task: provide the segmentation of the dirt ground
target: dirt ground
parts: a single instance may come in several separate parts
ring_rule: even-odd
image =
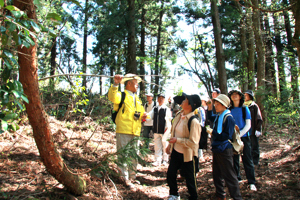
[[[85,173],[98,164],[105,152],[115,152],[115,133],[109,130],[110,125],[97,126],[91,119],[86,118],[84,122],[79,123],[75,121],[71,122],[58,121],[52,117],[48,117],[53,135],[53,140],[56,144],[58,150],[73,173],[79,173],[87,180],[87,190],[85,194],[81,196],[74,196],[66,191],[62,184],[58,183],[51,175],[49,175],[40,159],[38,151],[32,134],[32,130],[27,119],[22,120],[19,131],[12,133],[6,132],[0,135],[0,199],[8,199],[13,200],[18,199],[41,199],[45,200],[68,199],[72,200],[77,199],[81,200],[100,199],[167,199],[169,190],[166,181],[167,166],[162,167],[142,166],[138,166],[137,180],[141,181],[139,185],[136,184],[136,191],[133,191],[123,186],[116,176],[109,175],[104,178],[90,174]],[[264,135],[260,138],[261,154],[261,159],[260,166],[255,168],[257,186],[258,192],[250,191],[246,180],[240,183],[241,192],[244,199],[300,199],[300,154],[299,150],[300,140],[299,127],[288,127],[283,125],[282,127],[276,126],[268,126]],[[212,158],[210,150],[204,151],[205,161],[200,163],[200,171],[197,175],[197,182],[199,199],[215,199],[215,190],[212,178]],[[188,194],[187,189],[185,185],[185,181],[179,181],[179,192],[182,199],[188,199]],[[146,159],[149,163],[154,161],[153,148],[153,144],[150,143],[151,154]],[[245,174],[241,162],[241,175],[245,180]],[[226,199],[231,199],[228,195]]]

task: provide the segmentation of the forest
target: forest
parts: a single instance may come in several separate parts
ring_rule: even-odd
[[[186,75],[197,84],[194,93],[211,96],[213,89],[219,88],[224,95],[234,88],[244,91],[249,89],[255,91],[255,100],[261,110],[263,118],[263,134],[260,138],[261,164],[255,170],[258,191],[250,193],[245,180],[240,185],[242,195],[244,199],[300,199],[300,136],[299,132],[300,116],[299,91],[300,57],[300,2],[296,0],[108,0],[13,0],[0,0],[0,150],[0,199],[164,199],[168,197],[169,190],[166,180],[167,167],[153,167],[148,164],[154,161],[154,145],[150,142],[150,150],[141,148],[139,152],[132,152],[132,157],[139,159],[137,178],[141,182],[136,191],[129,190],[119,182],[117,155],[123,153],[116,151],[115,125],[111,120],[111,112],[113,105],[107,98],[107,90],[113,82],[113,75],[132,73],[141,77],[138,94],[142,101],[146,102],[145,94],[151,92],[156,96],[171,88],[173,97],[182,92],[183,85],[188,83],[182,77]],[[200,164],[200,170],[197,176],[198,196],[202,199],[216,199],[212,176],[212,154],[209,148],[204,153],[205,161]],[[185,182],[179,183],[181,199],[187,199],[188,194]],[[130,163],[131,157],[124,161]]]

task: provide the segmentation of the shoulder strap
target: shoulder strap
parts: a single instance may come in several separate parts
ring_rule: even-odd
[[[231,113],[227,113],[227,115],[226,113],[223,119],[223,125],[228,116],[232,116]]]
[[[243,105],[242,108],[242,112],[244,121],[246,122],[246,106]]]
[[[148,106],[148,105],[147,101],[144,106],[145,108],[146,110]]]
[[[156,105],[156,101],[154,101],[154,108]]]
[[[196,117],[198,116],[194,115],[191,117],[190,118],[188,121],[188,127],[190,133],[190,128],[192,120],[195,118],[198,118]]]
[[[121,103],[120,101],[118,112],[120,108],[121,108],[125,98],[125,92],[121,92],[122,95],[121,99]]]

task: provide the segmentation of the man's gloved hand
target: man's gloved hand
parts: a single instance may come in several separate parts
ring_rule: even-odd
[[[260,135],[263,134],[259,131],[255,131],[255,133],[256,137],[262,136]]]

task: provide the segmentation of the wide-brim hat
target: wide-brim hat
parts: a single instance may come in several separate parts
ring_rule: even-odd
[[[127,81],[131,80],[136,79],[138,83],[142,81],[142,79],[138,76],[135,74],[128,73],[130,74],[126,74],[123,78],[122,77],[121,84],[123,84]]]
[[[212,92],[216,92],[218,94],[222,93],[221,92],[219,88],[215,88]]]
[[[244,101],[244,94],[239,90],[233,89],[235,90],[231,90],[228,94],[228,96],[231,100],[231,95],[235,92],[236,92],[241,96],[243,101]]]
[[[252,90],[248,90],[243,93],[245,93],[249,94],[251,97],[253,101],[254,98],[254,94]]]
[[[220,102],[221,104],[227,108],[230,106],[230,101],[229,97],[224,94],[220,94],[218,97],[214,98],[214,100]]]
[[[200,96],[196,94],[188,95],[184,93],[182,93],[182,96],[176,96],[173,98],[174,102],[180,105],[181,105],[183,100],[186,98],[188,99],[190,106],[191,104],[192,110],[193,111],[199,107],[201,106],[201,100]]]

